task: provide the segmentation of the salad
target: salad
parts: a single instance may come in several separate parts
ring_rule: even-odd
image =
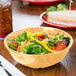
[[[54,53],[62,50],[66,48],[66,46],[67,48],[70,42],[70,38],[69,37],[65,37],[63,32],[62,36],[61,34],[60,36],[59,31],[58,33],[53,35],[50,33],[47,32],[49,31],[42,32],[30,33],[32,32],[25,30],[27,31],[25,31],[21,34],[18,35],[16,39],[12,40],[7,38],[7,39],[9,42],[8,41],[8,46],[9,48],[14,50],[15,51],[25,54],[33,54],[34,55],[41,54],[39,55],[44,54]]]

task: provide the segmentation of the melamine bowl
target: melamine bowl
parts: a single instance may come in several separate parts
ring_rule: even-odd
[[[26,28],[13,32],[6,36],[6,37],[4,40],[4,44],[6,48],[10,53],[13,58],[19,63],[25,66],[27,66],[33,68],[45,68],[56,64],[62,60],[65,56],[71,47],[73,43],[73,39],[72,38],[67,32],[54,28],[48,27],[50,28],[44,27],[33,27],[31,28]],[[36,32],[42,32],[46,30],[52,34],[55,34],[59,32],[61,34],[65,33],[65,36],[69,37],[71,39],[70,42],[69,46],[65,49],[57,52],[55,53],[46,54],[42,55],[37,55],[23,54],[15,51],[9,48],[7,44],[8,42],[6,39],[9,38],[9,39],[13,39],[17,38],[17,35],[20,34],[26,30],[28,30],[33,33]]]

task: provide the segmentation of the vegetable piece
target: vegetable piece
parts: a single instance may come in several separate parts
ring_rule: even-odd
[[[8,41],[11,41],[9,42],[13,44],[17,47],[16,48],[18,47],[18,43],[17,43],[13,40],[7,38]]]
[[[31,40],[30,43],[32,43],[32,42],[36,44],[38,44],[35,40]]]
[[[49,39],[48,35],[46,33],[44,34],[45,38],[48,38]]]
[[[64,41],[64,40],[60,40],[59,43],[65,42]]]
[[[39,36],[36,37],[40,40],[45,39],[45,36],[43,35]]]
[[[51,53],[44,48],[42,48],[42,53],[40,54],[48,54]]]
[[[35,36],[39,36],[44,35],[44,32],[39,32],[32,34]]]
[[[46,49],[50,52],[52,53],[57,52],[57,51],[50,49],[47,45],[47,40],[49,39],[45,39],[42,41],[40,41],[36,39],[33,37],[31,32],[27,31],[26,30],[27,34],[27,37],[31,38],[31,39],[36,41],[36,42],[40,44]]]
[[[67,42],[65,39],[62,43],[61,41],[61,44],[65,44],[66,46]]]
[[[14,42],[10,42],[15,45],[16,45],[16,49],[18,47],[18,43]]]
[[[65,44],[61,44],[57,46],[56,46],[55,50],[59,51],[65,49],[66,47],[66,45]]]
[[[21,45],[23,41],[27,40],[27,41],[31,40],[27,37],[27,34],[24,30],[24,33],[18,35],[18,38],[14,39],[16,40],[14,41],[18,43],[18,45]]]
[[[57,12],[58,11],[64,10],[62,11],[67,10],[68,10],[66,5],[64,4],[58,4],[57,8]]]
[[[56,7],[52,6],[48,8],[46,12],[46,17],[47,15],[47,13],[51,11],[56,11],[58,9]]]
[[[61,4],[61,3],[57,5],[57,8],[66,8],[68,7],[64,4]]]
[[[48,54],[49,52],[39,44],[35,43],[37,44],[34,44],[30,45],[30,44],[24,47],[23,48],[22,50],[24,54]]]
[[[53,48],[54,44],[54,43],[50,41],[49,40],[47,44],[50,48],[51,45]]]
[[[67,42],[66,44],[67,48],[70,42],[70,38],[68,37],[64,37],[64,38],[66,41]]]
[[[16,46],[17,48],[17,46],[11,43],[8,43],[9,48],[13,49],[13,50],[17,51]]]
[[[65,11],[63,10],[68,10],[68,7],[64,4],[59,4],[58,3],[57,8],[53,6],[49,7],[46,12],[46,17],[48,13],[48,12],[55,11],[63,11],[61,10]]]
[[[48,41],[57,41],[58,39],[57,35],[56,35],[50,40]]]
[[[63,40],[64,36],[64,32],[59,38],[61,39],[59,40]]]
[[[54,42],[55,47],[56,46],[60,45],[60,43],[58,42]]]
[[[10,41],[15,42],[15,40],[12,40],[7,38],[6,40]]]
[[[50,49],[47,45],[47,39],[46,39],[41,42],[42,46],[50,52],[52,53],[57,52],[57,51]]]
[[[38,40],[43,40],[38,36],[37,36]]]
[[[59,41],[63,39],[64,37],[64,33],[61,35],[59,35],[59,31],[51,40],[48,41]]]
[[[55,49],[54,45],[52,48],[50,45],[50,49],[56,50]]]

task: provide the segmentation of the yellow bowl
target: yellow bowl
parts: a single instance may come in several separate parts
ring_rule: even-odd
[[[51,28],[50,26],[50,28],[44,27],[35,27],[31,28],[26,28],[13,32],[6,36],[6,37],[4,40],[4,44],[6,48],[10,53],[13,58],[19,63],[25,66],[27,66],[33,68],[45,68],[53,65],[57,63],[63,59],[71,47],[73,43],[73,40],[71,36],[66,32],[55,28]],[[46,30],[52,34],[55,34],[59,32],[61,34],[65,33],[65,36],[69,37],[71,39],[70,42],[69,46],[65,49],[61,51],[55,52],[57,53],[53,53],[42,55],[37,55],[23,54],[15,51],[9,48],[7,44],[9,42],[5,39],[7,38],[12,39],[18,38],[17,37],[17,35],[20,34],[26,30],[28,30],[33,33],[36,32],[42,32]]]

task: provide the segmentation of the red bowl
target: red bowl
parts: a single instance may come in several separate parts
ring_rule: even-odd
[[[62,0],[19,0],[21,1],[28,2],[34,5],[45,5],[56,2],[60,1]]]
[[[45,14],[45,12],[43,12],[40,16],[40,20],[46,24],[50,26],[52,26],[60,28],[67,28],[72,29],[76,29],[76,26],[68,26],[60,24],[52,23],[47,22],[47,18]],[[72,10],[76,10],[76,8],[72,8]]]

